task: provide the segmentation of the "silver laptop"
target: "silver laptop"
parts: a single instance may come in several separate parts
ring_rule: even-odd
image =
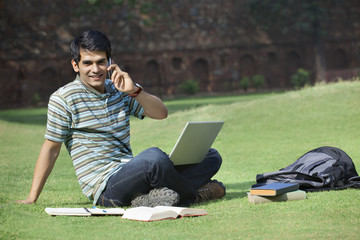
[[[193,164],[200,163],[204,158],[211,147],[213,143],[224,123],[224,121],[213,121],[209,122],[188,122],[183,130],[172,151],[169,156],[174,165],[178,165]]]

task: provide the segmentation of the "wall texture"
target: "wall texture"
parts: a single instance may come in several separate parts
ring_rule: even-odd
[[[110,0],[99,6],[92,5],[82,0],[0,0],[0,108],[28,105],[39,96],[42,102],[46,103],[50,94],[58,88],[74,79],[74,74],[71,67],[68,47],[73,38],[85,30],[96,29],[108,35],[112,43],[113,51],[113,60],[129,73],[133,79],[141,84],[149,91],[162,97],[173,96],[182,93],[178,85],[190,79],[200,80],[200,92],[209,93],[239,91],[239,81],[242,77],[262,74],[267,79],[264,88],[291,88],[289,78],[300,66],[314,73],[314,50],[312,41],[301,35],[268,34],[262,31],[250,21],[247,0],[239,0],[159,1],[158,11],[143,13],[140,8],[133,8],[112,4]],[[327,68],[327,81],[333,81],[339,77],[348,78],[358,75],[360,64],[360,2],[350,0],[345,10],[333,9],[331,26],[325,38],[325,53]]]

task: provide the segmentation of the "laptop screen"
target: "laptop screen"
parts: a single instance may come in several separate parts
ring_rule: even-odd
[[[224,123],[224,121],[211,121],[207,122],[188,122],[183,130],[172,151],[169,156],[174,165],[179,165],[200,163],[205,157],[207,153],[211,147],[213,143]]]

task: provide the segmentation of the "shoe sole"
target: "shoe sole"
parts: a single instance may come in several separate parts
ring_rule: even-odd
[[[147,194],[142,195],[135,198],[131,201],[131,206],[134,207],[145,206],[149,207],[162,206],[175,206],[179,203],[180,199],[180,197],[178,193],[170,189],[166,188],[156,188],[158,189],[153,189]]]

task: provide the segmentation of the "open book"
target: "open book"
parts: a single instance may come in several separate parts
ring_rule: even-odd
[[[202,209],[188,208],[169,206],[157,206],[153,208],[149,207],[142,207],[130,208],[126,210],[122,218],[133,220],[144,221],[155,221],[169,219],[174,219],[183,217],[202,216],[208,214],[206,210]]]
[[[110,215],[123,215],[125,211],[124,209],[120,208],[109,208],[105,209],[97,208],[45,208],[45,212],[53,216],[61,215],[74,216],[89,216]]]

